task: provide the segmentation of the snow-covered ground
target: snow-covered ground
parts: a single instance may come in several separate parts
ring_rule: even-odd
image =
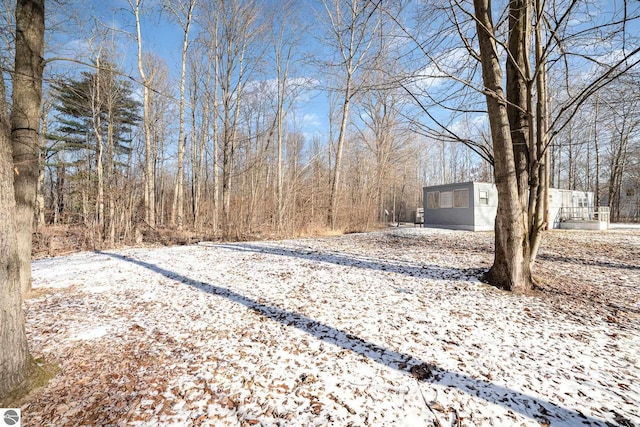
[[[610,223],[609,225],[610,229],[617,229],[615,230],[623,229],[627,229],[640,230],[640,223]]]
[[[513,426],[640,425],[640,231],[554,232],[547,234],[536,270],[543,290],[529,296],[517,296],[485,285],[476,278],[492,261],[492,234],[400,227],[379,232],[329,238],[225,244],[202,243],[190,246],[88,252],[33,262],[34,296],[26,301],[28,331],[33,355],[58,365],[61,371],[45,388],[30,396],[22,405],[23,425],[65,425],[357,426]]]

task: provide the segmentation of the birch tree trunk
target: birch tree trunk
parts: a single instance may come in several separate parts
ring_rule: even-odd
[[[150,82],[147,78],[144,70],[143,61],[142,39],[140,21],[140,7],[143,0],[128,0],[131,9],[134,15],[136,26],[137,56],[137,61],[138,69],[143,86],[143,124],[145,143],[145,173],[144,196],[144,202],[145,220],[150,226],[154,227],[156,222],[155,213],[155,183],[154,154],[151,129],[150,90],[149,86]]]
[[[174,204],[172,211],[171,223],[181,230],[184,225],[184,155],[186,142],[185,131],[185,103],[186,69],[187,56],[189,40],[189,35],[193,14],[196,4],[196,0],[191,0],[185,5],[186,9],[183,18],[172,6],[171,9],[178,20],[183,30],[183,40],[181,58],[180,100],[179,101],[179,121],[178,144],[178,161],[176,185],[175,189]]]
[[[46,153],[44,149],[40,149],[39,152],[39,172],[36,193],[36,210],[35,214],[36,226],[44,226],[46,221],[45,214],[46,209],[44,192],[45,190],[45,181],[46,175],[45,171],[46,165]],[[47,117],[50,111],[51,103],[47,102],[43,107],[41,114],[41,122],[40,147],[45,147],[45,139],[47,132],[47,123],[48,125]]]
[[[207,122],[211,123],[212,165],[212,177],[213,183],[212,196],[212,211],[211,215],[212,231],[217,234],[219,226],[219,197],[220,189],[218,144],[219,138],[219,106],[218,93],[220,73],[220,58],[218,54],[219,34],[219,11],[215,9],[204,12],[208,17],[206,28],[207,40],[208,74],[206,96],[206,103],[207,107],[211,104],[211,110],[207,109]],[[203,131],[208,132],[208,127],[203,127]],[[208,117],[210,113],[212,117]]]
[[[190,102],[193,107],[191,110],[191,124],[192,156],[191,160],[192,168],[191,180],[192,214],[192,221],[194,229],[199,229],[200,194],[201,190],[202,162],[202,156],[201,154],[204,149],[204,138],[205,140],[204,132],[202,138],[198,138],[196,128],[197,124],[196,107],[198,104],[199,93],[198,92],[197,71],[194,64],[194,72],[192,73],[191,96]],[[205,116],[203,112],[203,121]]]
[[[96,142],[96,163],[97,185],[97,192],[95,216],[95,224],[97,228],[98,236],[98,240],[101,241],[104,227],[104,172],[103,163],[104,151],[102,133],[102,121],[101,123],[102,107],[101,81],[102,73],[100,66],[100,56],[98,55],[96,59],[96,70],[93,92],[91,95],[92,102],[93,125]]]
[[[217,233],[219,226],[219,200],[220,188],[219,165],[219,136],[218,113],[218,79],[219,63],[217,55],[213,54],[213,63],[214,77],[212,99],[213,106],[212,111],[213,111],[212,124],[212,176],[213,174],[212,216],[213,232]]]

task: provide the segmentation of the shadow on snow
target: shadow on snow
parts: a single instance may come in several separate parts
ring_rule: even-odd
[[[411,276],[436,280],[467,280],[480,279],[487,269],[479,268],[452,268],[429,264],[418,265],[404,261],[387,259],[383,260],[351,254],[347,255],[335,252],[321,252],[302,249],[292,249],[256,244],[239,243],[240,244],[224,244],[214,245],[217,247],[240,252],[250,252],[298,258],[313,262],[324,262],[349,267],[354,267],[389,272]]]
[[[541,254],[537,257],[540,259],[554,262],[576,264],[574,265],[582,266],[586,265],[607,268],[619,269],[640,270],[640,265],[636,265],[619,262],[608,261],[606,260],[594,260],[576,256],[572,257],[563,255],[549,254]]]
[[[98,253],[135,264],[204,292],[224,298],[244,306],[258,314],[287,326],[294,327],[324,342],[353,352],[389,368],[414,376],[420,381],[449,386],[538,421],[561,421],[569,425],[582,425],[605,426],[610,424],[601,420],[590,417],[576,410],[568,409],[524,393],[487,381],[477,379],[463,373],[449,371],[410,355],[394,351],[379,345],[368,342],[352,334],[300,314],[260,303],[255,300],[221,286],[194,280],[156,265],[137,259],[109,252],[97,251]],[[262,247],[260,251],[312,260],[320,260],[358,267],[394,271],[392,266],[386,267],[380,262],[352,259],[342,255],[298,252],[291,250]],[[440,267],[430,266],[426,268],[405,269],[403,273],[430,277],[449,270]],[[255,251],[259,248],[251,245],[238,245],[243,251]],[[221,247],[239,249],[229,245],[218,245]]]

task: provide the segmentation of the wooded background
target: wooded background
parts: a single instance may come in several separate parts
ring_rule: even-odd
[[[159,239],[165,229],[196,237],[236,239],[314,234],[329,230],[360,231],[391,221],[412,220],[411,212],[422,205],[422,186],[472,180],[493,181],[491,144],[482,91],[476,90],[480,80],[478,61],[464,44],[470,41],[460,36],[473,21],[455,9],[456,2],[386,2],[326,0],[321,1],[189,0],[178,1],[127,0],[105,4],[63,1],[48,3],[48,26],[35,230],[41,241],[36,250],[52,246],[48,232],[80,226],[79,245],[97,247]],[[548,58],[548,84],[552,139],[550,145],[550,187],[594,191],[598,205],[610,205],[612,221],[637,221],[640,216],[640,85],[636,67],[578,102],[574,102],[594,76],[626,54],[624,47],[637,40],[637,3],[611,9],[592,2],[562,2],[544,10],[550,23],[559,20],[558,11],[570,11],[574,19],[549,36],[556,39]],[[4,53],[13,51],[11,5],[4,5]],[[168,31],[175,43],[158,48],[158,31]],[[326,127],[320,130],[310,128],[310,107],[320,105],[313,113]],[[3,57],[4,77],[10,79],[11,57]]]

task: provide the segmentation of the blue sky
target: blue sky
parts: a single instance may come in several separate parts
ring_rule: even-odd
[[[134,32],[134,19],[126,0],[94,0],[90,1],[74,0],[78,2],[59,14],[57,19],[66,31],[58,32],[57,36],[66,49],[59,55],[73,55],[83,52],[89,52],[91,48],[90,34],[97,28],[102,29],[108,26],[118,30],[116,34],[118,54],[117,59],[123,67],[124,71],[137,78],[135,41],[124,34]],[[172,77],[177,82],[179,78],[182,35],[178,24],[170,19],[166,13],[162,15],[155,13],[142,15],[143,44],[145,52],[154,52],[166,61]],[[326,140],[328,132],[328,95],[320,90],[312,90],[297,105],[295,116],[296,130],[303,132],[309,137],[317,135]],[[302,15],[311,29],[303,35],[303,46],[317,59],[328,55],[328,50],[318,42],[316,34],[318,30],[317,12],[323,13],[319,0],[303,0],[304,10]],[[324,85],[327,76],[322,74],[322,70],[314,66],[297,69],[293,77],[301,77],[312,78]],[[622,0],[605,0],[598,4],[601,11],[606,11],[622,4]],[[635,22],[629,28],[636,37],[640,34],[640,23]],[[78,20],[62,15],[66,12],[77,17],[78,9],[85,15]],[[573,19],[570,24],[580,26],[579,19]],[[267,73],[258,77],[262,79],[272,78]],[[145,0],[145,5],[153,3],[153,0]],[[192,38],[197,33],[196,27],[192,31]],[[430,66],[417,63],[426,69]],[[263,0],[267,2],[276,2],[279,0]],[[68,63],[67,67],[78,67]]]
[[[165,59],[174,78],[179,80],[181,61],[182,33],[177,23],[170,21],[166,15],[161,20],[147,16],[143,17],[142,25],[143,37],[146,37],[146,49],[157,53]],[[321,90],[309,90],[304,93],[297,102],[297,108],[295,113],[296,131],[301,131],[310,137],[317,135],[325,138],[328,131],[328,106],[327,95]],[[325,49],[318,43],[314,34],[310,32],[303,36],[301,48],[315,52],[321,52]],[[323,85],[322,76],[317,76],[316,69],[297,69],[291,77],[307,78],[315,80],[317,84]],[[314,21],[315,12],[304,14],[301,18]],[[275,78],[275,75],[260,75],[259,78],[266,79]],[[314,4],[319,2],[315,0],[303,0],[303,3]],[[190,39],[194,37],[197,28],[191,34]],[[278,1],[280,0],[263,0],[265,2]],[[126,4],[126,0],[116,0],[121,2]]]
[[[91,62],[98,42],[91,40],[91,35],[109,28],[117,30],[111,36],[116,40],[117,50],[116,60],[125,72],[138,79],[136,42],[132,37],[135,31],[135,21],[127,0],[95,0],[87,1],[77,0],[77,4],[62,11],[56,11],[49,26],[63,31],[51,31],[55,39],[48,57],[80,57]],[[180,76],[182,40],[182,31],[177,22],[171,20],[167,12],[158,13],[157,0],[145,0],[143,6],[156,4],[154,13],[143,13],[141,17],[141,25],[144,53],[151,52],[159,56],[166,62],[172,79],[178,83]],[[318,89],[310,90],[300,97],[295,114],[296,131],[301,131],[309,137],[318,136],[325,138],[328,131],[328,111],[327,94]],[[313,34],[309,32],[303,36],[302,46],[307,50],[317,52],[324,49],[317,41]],[[57,74],[64,70],[83,71],[76,63],[55,62],[54,69]],[[318,71],[306,69],[297,69],[292,77],[311,78],[312,74],[317,75]],[[80,20],[71,19],[67,14],[75,14],[80,9],[84,15]],[[190,34],[190,40],[196,36],[197,27],[193,27]],[[313,13],[304,14],[304,19],[313,21]],[[314,77],[318,84],[323,84],[322,77]],[[269,74],[258,77],[262,79],[270,79]],[[309,0],[309,5],[317,4],[314,0]]]

